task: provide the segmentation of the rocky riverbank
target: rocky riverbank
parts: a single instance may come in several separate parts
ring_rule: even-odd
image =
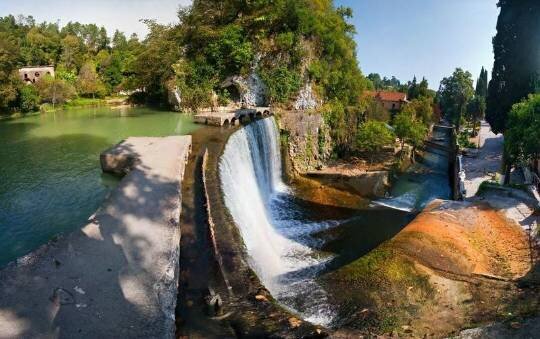
[[[485,202],[462,202],[434,201],[417,218],[395,237],[367,255],[325,275],[322,280],[329,290],[341,292],[333,294],[334,302],[340,305],[342,323],[335,336],[367,334],[371,333],[421,337],[425,335],[439,337],[458,334],[460,330],[493,321],[520,322],[522,318],[538,313],[540,309],[540,290],[532,274],[537,268],[537,264],[531,264],[531,250],[528,237],[519,224]]]

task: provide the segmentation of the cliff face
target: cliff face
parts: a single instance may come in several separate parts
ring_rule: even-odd
[[[307,114],[302,111],[282,111],[279,115],[279,124],[282,134],[282,142],[284,142],[291,162],[291,171],[295,174],[301,174],[322,166],[329,157],[331,153],[331,145],[329,131],[320,113]]]

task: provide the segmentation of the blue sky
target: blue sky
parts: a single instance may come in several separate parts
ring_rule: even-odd
[[[483,65],[491,71],[493,60],[491,40],[494,35],[498,11],[496,6],[497,0],[336,0],[336,4],[353,8],[355,14],[353,21],[357,29],[358,56],[362,70],[366,74],[376,72],[389,77],[394,75],[403,81],[411,80],[414,74],[419,78],[426,75],[432,88],[437,90],[440,80],[445,76],[450,75],[457,66],[471,71],[477,77]],[[129,34],[134,32],[142,35],[146,34],[145,26],[138,21],[143,18],[150,18],[162,23],[175,22],[177,6],[189,4],[188,0],[0,0],[0,15],[17,14],[33,15],[38,21],[58,21],[63,25],[69,21],[91,22],[106,26],[108,30],[119,29]]]
[[[336,0],[337,4],[353,8],[354,12],[353,22],[357,30],[358,56],[362,70],[366,75],[373,72],[389,77],[393,75],[403,81],[411,80],[415,74],[418,78],[426,76],[432,89],[437,89],[441,79],[451,74],[457,66],[470,71],[476,80],[483,65],[491,73],[493,62],[492,38],[496,32],[496,23],[499,11],[496,5],[498,0]]]

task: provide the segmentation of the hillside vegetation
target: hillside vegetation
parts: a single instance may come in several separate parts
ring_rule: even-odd
[[[248,76],[253,73],[260,77],[266,88],[267,103],[286,107],[297,95],[304,84],[311,83],[316,96],[324,103],[325,118],[333,131],[338,147],[345,148],[354,143],[355,130],[358,124],[362,110],[362,91],[369,86],[369,82],[360,71],[355,53],[356,47],[353,37],[355,30],[346,20],[353,15],[350,9],[334,7],[333,1],[327,0],[308,1],[274,0],[243,1],[233,0],[220,1],[214,0],[201,0],[179,12],[180,24],[172,29],[184,49],[180,59],[175,65],[178,86],[182,93],[183,105],[190,109],[211,105],[212,91],[217,92],[221,102],[227,102],[230,95],[226,90],[222,90],[220,84],[230,76]]]

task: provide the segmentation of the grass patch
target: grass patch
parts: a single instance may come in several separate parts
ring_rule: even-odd
[[[76,98],[64,104],[63,107],[66,109],[82,107],[88,107],[106,105],[106,100],[101,99],[83,98]]]
[[[355,328],[372,331],[376,333],[387,333],[397,329],[409,319],[414,318],[423,304],[432,299],[434,291],[429,282],[429,277],[417,271],[413,262],[395,250],[391,248],[389,244],[384,244],[368,254],[341,268],[334,272],[328,274],[326,278],[332,289],[339,292],[334,295],[342,306],[342,316],[348,320],[348,326]]]

